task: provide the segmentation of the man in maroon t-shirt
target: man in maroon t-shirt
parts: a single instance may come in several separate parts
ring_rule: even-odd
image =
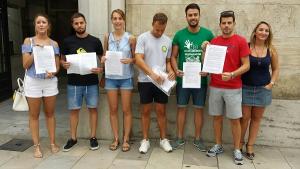
[[[211,157],[216,155],[222,153],[224,150],[222,146],[222,130],[223,116],[226,112],[226,117],[230,119],[234,146],[233,157],[236,164],[241,165],[243,164],[243,159],[242,154],[239,147],[241,130],[240,121],[239,121],[242,116],[241,104],[242,98],[242,88],[241,74],[242,74],[249,70],[249,60],[248,56],[250,52],[247,42],[244,38],[234,33],[235,20],[234,11],[223,11],[220,16],[220,21],[219,25],[222,31],[222,35],[215,38],[210,43],[214,45],[227,46],[227,51],[222,74],[211,74],[210,90],[209,99],[209,114],[213,116],[214,122],[213,122],[215,138],[216,144],[207,152],[207,156]]]

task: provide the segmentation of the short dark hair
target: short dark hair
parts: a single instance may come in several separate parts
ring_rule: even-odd
[[[74,19],[77,18],[82,17],[86,23],[86,21],[85,16],[81,13],[77,12],[75,13],[71,16],[71,24],[73,24]]]
[[[197,9],[199,12],[200,15],[200,8],[198,4],[194,3],[190,3],[190,4],[186,6],[185,11],[186,16],[187,15],[187,11],[190,9]]]
[[[166,24],[168,20],[168,18],[166,14],[159,12],[161,13],[156,13],[153,17],[153,23],[152,21],[153,25],[155,22],[159,22],[159,24]]]
[[[228,11],[224,11],[220,13],[220,24],[222,19],[222,18],[226,18],[231,17],[233,18],[233,22],[235,22],[235,18],[234,11],[230,10],[226,10]]]

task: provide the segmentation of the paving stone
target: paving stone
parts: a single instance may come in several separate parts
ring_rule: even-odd
[[[197,149],[194,146],[192,141],[187,141],[184,147],[184,156],[183,163],[186,164],[193,166],[201,166],[216,167],[218,166],[217,159],[218,158],[210,158],[206,156],[206,152],[201,152]]]
[[[116,159],[109,168],[110,169],[144,169],[146,167],[147,163],[147,161],[138,160],[122,159]]]
[[[5,163],[0,167],[0,169],[31,169],[35,168],[38,164],[45,160],[50,156],[52,155],[52,154],[49,149],[45,148],[46,146],[46,144],[44,140],[41,140],[41,145],[43,154],[43,158],[34,158],[33,155],[33,147],[31,147],[25,151],[21,153],[19,153],[12,158],[11,158]]]
[[[183,164],[183,165],[182,169],[218,169],[218,167],[214,167],[204,166],[193,165]]]
[[[182,167],[183,155],[184,151],[183,150],[179,150],[168,153],[165,152],[160,148],[155,147],[152,152],[147,164],[146,169],[181,169]]]
[[[288,163],[292,168],[293,169],[300,169],[300,163],[299,156],[300,158],[300,153],[299,149],[287,148],[280,148],[280,150],[284,157]]]
[[[115,151],[112,151],[108,149],[109,142],[107,141],[101,141],[101,143],[100,150],[90,151],[87,152],[72,168],[73,169],[88,169],[86,168],[93,169],[106,169],[110,166],[117,155],[119,150]]]
[[[278,148],[266,147],[258,146],[260,147],[255,147],[255,158],[253,162],[255,166],[256,169],[291,169],[291,168],[288,164]]]
[[[19,152],[9,151],[0,150],[0,166],[1,166],[14,157],[19,154]]]
[[[65,154],[61,154],[57,153],[59,154],[52,155],[46,159],[44,160],[35,167],[35,169],[70,169],[80,158],[80,156],[73,156]]]
[[[126,152],[124,152],[120,151],[116,158],[119,159],[137,160],[147,161],[150,157],[152,151],[154,147],[158,146],[155,140],[150,140],[151,144],[151,146],[148,152],[149,153],[143,154],[139,153],[140,142],[139,141],[133,142],[131,142],[131,146],[130,151]],[[120,145],[119,149],[121,150],[122,146],[121,148],[122,145]]]
[[[218,165],[219,169],[255,169],[254,165],[253,165],[252,161],[248,160],[244,158],[244,164],[242,165],[236,165],[233,160],[233,150],[232,145],[224,145],[224,153],[221,154],[217,156],[218,160]]]

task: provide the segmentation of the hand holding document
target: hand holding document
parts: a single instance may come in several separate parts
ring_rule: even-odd
[[[84,53],[78,54],[66,55],[66,58],[67,62],[70,62],[70,66],[67,70],[67,74],[71,74],[73,73],[82,75],[91,74],[91,69],[97,67],[97,56],[95,52],[91,52],[93,53]]]
[[[40,74],[48,72],[56,72],[56,66],[54,50],[52,46],[33,46],[33,52],[35,68],[37,74]]]
[[[227,48],[226,46],[212,45],[207,45],[206,51],[205,54],[203,69],[202,71],[205,72],[217,74],[219,74],[223,72],[223,67],[224,65]]]
[[[183,71],[184,73],[182,81],[182,88],[201,88],[201,77],[199,73],[200,71],[201,73],[201,63],[199,62],[184,62],[183,65]]]
[[[108,51],[106,52],[105,69],[105,74],[108,75],[117,75],[122,76],[123,74],[123,64],[121,62],[122,57],[123,59],[123,54],[122,52],[114,51]]]
[[[163,80],[162,84],[159,84],[153,79],[148,75],[147,76],[152,83],[156,86],[168,96],[170,96],[171,90],[176,84],[176,80],[172,80],[172,81],[168,79],[168,74],[160,69],[160,68],[156,66],[155,65],[152,69],[154,73],[158,75],[162,78],[163,78]]]

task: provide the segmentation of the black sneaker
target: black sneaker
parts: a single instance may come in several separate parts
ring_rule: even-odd
[[[90,138],[90,150],[95,150],[99,149],[99,145],[97,139],[98,138],[92,137],[94,138]]]
[[[63,151],[66,152],[70,151],[75,144],[77,144],[77,140],[73,140],[72,138],[68,140],[66,144],[65,146],[64,144]]]

